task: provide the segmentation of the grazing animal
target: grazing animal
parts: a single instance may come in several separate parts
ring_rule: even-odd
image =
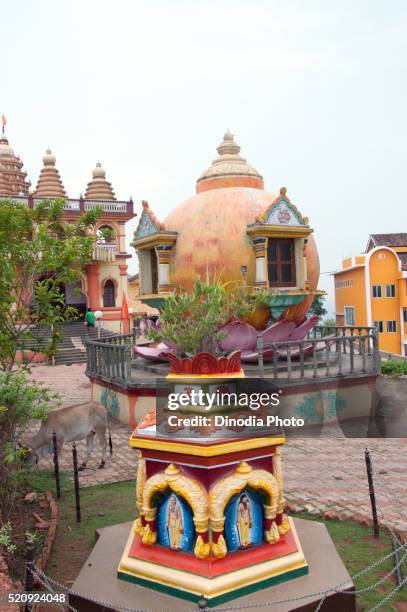
[[[85,439],[87,444],[86,456],[78,470],[84,470],[93,450],[95,437],[96,435],[102,448],[102,459],[98,469],[105,468],[106,452],[106,429],[108,430],[109,438],[110,457],[113,449],[110,430],[109,416],[105,408],[93,402],[86,402],[51,411],[47,419],[42,422],[39,431],[33,436],[20,441],[20,445],[27,449],[26,462],[30,464],[38,463],[38,459],[53,451],[53,432],[56,432],[58,455],[64,444]]]

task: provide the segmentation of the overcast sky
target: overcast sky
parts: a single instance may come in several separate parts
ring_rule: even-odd
[[[96,161],[101,160],[120,200],[132,195],[139,213],[141,199],[146,199],[161,219],[176,205],[194,193],[196,177],[209,165],[226,128],[231,129],[249,162],[264,175],[266,190],[276,193],[284,184],[293,202],[310,218],[319,249],[322,273],[320,287],[333,294],[333,280],[327,273],[339,267],[342,258],[364,250],[369,233],[407,231],[407,187],[406,183],[407,143],[406,125],[407,101],[407,2],[400,0],[215,1],[33,0],[3,1],[1,7],[0,112],[7,114],[7,133],[16,153],[22,157],[32,183],[36,183],[45,147],[51,146],[68,193],[73,198],[84,191]],[[138,221],[127,224],[129,240]]]

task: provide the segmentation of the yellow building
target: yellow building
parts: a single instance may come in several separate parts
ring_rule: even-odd
[[[394,234],[372,234],[369,238],[365,253],[342,261],[342,270],[334,273],[336,316],[337,325],[376,326],[379,333],[379,348],[383,351],[407,356],[407,233],[396,233]]]

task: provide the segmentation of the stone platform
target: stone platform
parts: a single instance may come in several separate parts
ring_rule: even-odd
[[[98,540],[88,559],[72,586],[72,591],[79,595],[70,595],[70,604],[80,612],[103,612],[118,609],[114,606],[119,606],[137,609],[163,609],[176,612],[183,610],[199,610],[197,605],[157,591],[122,581],[117,578],[117,566],[133,523],[129,522],[98,530]],[[273,612],[313,612],[320,601],[319,596],[310,596],[300,600],[279,604],[273,602],[295,598],[311,593],[327,590],[333,586],[344,583],[342,589],[348,591],[354,589],[353,583],[334,546],[325,526],[321,523],[295,518],[295,524],[309,567],[309,574],[291,580],[236,599],[230,605],[248,606],[271,602],[262,609],[273,609]],[[355,596],[332,592],[326,599],[320,612],[355,612],[356,608]],[[95,603],[90,600],[96,600],[104,603]]]

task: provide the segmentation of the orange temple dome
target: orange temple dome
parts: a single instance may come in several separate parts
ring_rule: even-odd
[[[270,295],[278,295],[278,306],[274,307],[273,318],[283,316],[298,322],[302,321],[314,298],[319,277],[319,258],[309,222],[290,200],[284,187],[277,196],[264,190],[263,177],[240,154],[240,148],[228,130],[217,149],[219,156],[197,180],[196,194],[177,206],[161,224],[146,202],[132,244],[137,250],[140,267],[140,294],[149,305],[162,306],[166,293],[182,288],[191,288],[198,277],[211,279],[218,278],[225,282],[232,282],[267,291]]]
[[[172,283],[176,286],[192,286],[198,276],[205,278],[208,271],[210,276],[221,275],[224,280],[242,281],[241,265],[248,266],[247,278],[254,278],[255,257],[252,244],[246,233],[247,225],[254,222],[256,217],[263,212],[275,198],[273,194],[254,188],[232,186],[225,188],[216,188],[199,193],[183,202],[172,211],[164,221],[165,229],[178,232],[171,276]]]
[[[263,180],[260,174],[239,155],[240,147],[236,144],[232,135],[227,130],[222,143],[218,148],[219,157],[197,180],[197,194],[177,206],[164,220],[165,230],[178,232],[171,268],[171,283],[176,287],[191,287],[197,276],[205,277],[208,271],[211,276],[220,274],[223,280],[242,282],[242,267],[246,267],[245,279],[248,284],[254,284],[256,276],[256,259],[252,241],[248,235],[247,228],[266,212],[277,198],[274,194],[263,190]],[[316,245],[312,235],[308,235],[305,248],[305,255],[307,263],[307,285],[311,290],[316,289],[319,277],[319,260]],[[302,304],[300,316],[304,316],[314,296],[308,296]],[[285,195],[286,189],[280,191]]]

